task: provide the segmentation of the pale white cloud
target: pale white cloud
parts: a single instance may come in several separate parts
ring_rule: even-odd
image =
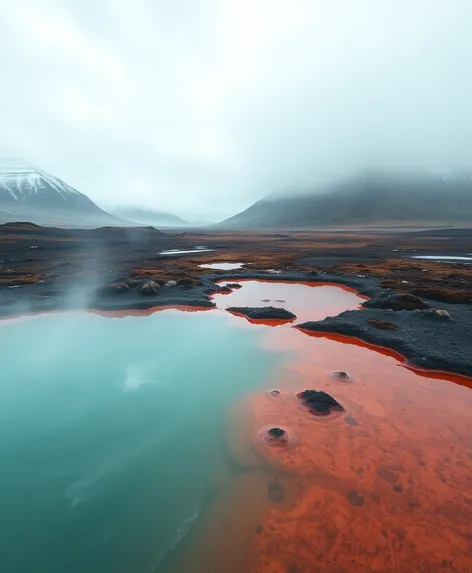
[[[471,72],[472,42],[468,28],[472,12],[471,0],[201,0],[0,0],[0,155],[23,157],[58,175],[101,203],[138,202],[182,214],[217,217],[229,215],[275,189],[306,185],[324,173],[380,164],[472,167]]]

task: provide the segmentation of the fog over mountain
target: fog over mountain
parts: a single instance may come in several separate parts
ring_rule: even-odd
[[[139,0],[19,0],[0,2],[1,46],[0,72],[4,89],[0,90],[0,156],[26,158],[100,204],[133,205],[176,214],[185,219],[223,219],[241,211],[272,191],[313,187],[319,179],[351,175],[367,168],[423,168],[455,171],[472,168],[472,75],[469,70],[472,59],[471,0],[296,0],[238,0]]]
[[[188,223],[181,218],[173,214],[143,207],[129,206],[123,206],[110,209],[110,212],[118,217],[144,225],[163,227],[179,227],[184,226]]]
[[[441,225],[468,226],[472,225],[472,176],[465,172],[437,172],[416,169],[412,170],[380,170],[366,171],[341,179],[319,181],[317,185],[301,189],[294,189],[271,194],[256,202],[247,209],[221,223],[224,228],[307,228],[404,225],[436,226]]]

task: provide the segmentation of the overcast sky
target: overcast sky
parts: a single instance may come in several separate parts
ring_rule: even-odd
[[[272,191],[306,185],[323,175],[374,165],[425,166],[439,168],[472,167],[472,0],[0,0],[0,156],[24,158],[57,175],[101,204],[140,204],[171,211],[184,217],[216,219],[231,215]]]

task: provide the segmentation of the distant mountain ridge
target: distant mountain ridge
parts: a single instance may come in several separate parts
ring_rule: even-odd
[[[175,227],[186,226],[187,222],[183,219],[173,214],[149,208],[134,206],[122,206],[109,210],[116,216],[144,225]]]
[[[82,226],[125,225],[125,221],[111,215],[100,208],[86,195],[78,191],[60,179],[25,161],[13,159],[11,160],[0,160],[0,223],[12,221],[30,221],[41,225]]]
[[[272,228],[285,227],[290,228],[343,226],[380,223],[381,224],[416,222],[421,223],[472,223],[472,177],[465,173],[396,172],[372,171],[334,183],[299,193],[295,191],[290,195],[272,194],[258,201],[244,211],[224,221],[221,225],[225,227],[238,228]]]

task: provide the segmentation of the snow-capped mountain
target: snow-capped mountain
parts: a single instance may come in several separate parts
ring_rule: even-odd
[[[90,198],[76,190],[60,179],[27,162],[18,160],[0,160],[0,223],[12,221],[29,221],[41,225],[82,226],[118,225],[124,222],[99,208]]]

